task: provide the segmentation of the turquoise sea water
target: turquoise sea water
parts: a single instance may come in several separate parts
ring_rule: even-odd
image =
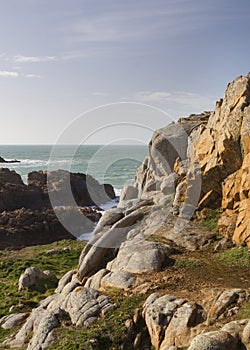
[[[25,182],[27,181],[27,174],[32,171],[45,170],[49,167],[50,170],[63,169],[73,172],[80,172],[91,175],[102,183],[104,182],[112,184],[116,190],[118,195],[122,188],[133,180],[136,170],[147,154],[147,147],[140,145],[116,145],[109,146],[91,145],[83,145],[78,147],[72,146],[57,146],[53,147],[48,145],[0,145],[0,156],[8,160],[18,159],[22,163],[10,164],[0,164],[0,167],[7,167],[19,173]]]

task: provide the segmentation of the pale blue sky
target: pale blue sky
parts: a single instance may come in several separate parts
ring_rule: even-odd
[[[0,90],[1,144],[54,143],[61,133],[74,118],[87,110],[104,104],[129,101],[148,104],[163,109],[172,119],[192,113],[213,109],[216,100],[223,96],[227,83],[238,75],[247,74],[250,69],[250,47],[249,43],[250,23],[250,0],[69,0],[0,0]],[[86,115],[85,120],[94,131],[96,126],[96,118]],[[156,128],[164,124],[164,117],[161,121],[152,119],[151,126]],[[125,122],[124,113],[117,113],[116,119],[118,123]],[[98,139],[98,135],[90,142],[97,143],[105,143],[105,135]],[[104,107],[103,115],[98,114],[98,118],[103,118],[103,125],[108,112]],[[131,132],[125,126],[121,132],[123,136]],[[74,135],[70,134],[67,141],[74,143]],[[112,138],[113,130],[107,130],[107,134]],[[141,140],[148,138],[142,133]]]

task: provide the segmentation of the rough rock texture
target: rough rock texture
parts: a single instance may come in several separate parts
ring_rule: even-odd
[[[113,187],[108,184],[100,185],[99,182],[89,175],[78,173],[69,173],[68,171],[60,170],[50,172],[44,171],[33,172],[28,175],[28,188],[36,189],[45,196],[50,192],[50,197],[53,201],[53,205],[73,205],[72,198],[69,197],[69,192],[72,193],[74,199],[78,206],[97,205],[103,204],[116,197],[113,188]]]
[[[192,115],[188,118],[181,118],[177,123],[173,123],[155,132],[149,146],[149,153],[142,165],[138,170],[133,184],[122,192],[120,205],[124,206],[131,200],[152,198],[162,204],[170,201],[172,213],[176,216],[176,227],[182,226],[183,233],[185,224],[179,220],[190,220],[195,210],[200,210],[204,208],[222,208],[222,214],[219,223],[219,230],[224,236],[232,238],[234,242],[239,243],[245,242],[250,246],[250,117],[250,74],[247,76],[240,76],[228,85],[224,98],[217,102],[215,112],[209,112],[199,115]]]
[[[194,303],[188,303],[183,299],[179,299],[170,295],[165,295],[161,297],[155,293],[149,296],[144,305],[143,314],[151,339],[152,344],[157,349],[167,349],[171,346],[175,346],[182,347],[187,346],[190,342],[191,336],[193,336],[191,329],[204,321],[204,311],[201,306]]]
[[[140,273],[158,271],[162,268],[163,264],[166,264],[168,258],[172,250],[168,245],[153,242],[149,242],[144,240],[129,240],[122,244],[119,250],[117,257],[112,261],[107,264],[107,268],[112,271],[123,270],[133,273]]]
[[[101,281],[101,287],[104,288],[110,287],[112,288],[125,289],[125,290],[130,288],[134,286],[136,281],[136,277],[132,274],[126,271],[113,271],[115,272],[110,272],[103,277]]]
[[[215,292],[215,296],[212,302],[210,298],[208,298],[208,303],[210,308],[208,312],[207,319],[207,323],[211,324],[215,323],[226,311],[227,310],[231,307],[248,299],[248,293],[246,293],[246,291],[238,289],[230,289],[232,290],[218,291],[213,291]]]
[[[36,289],[47,288],[57,284],[58,281],[55,275],[49,271],[42,271],[38,268],[34,267],[31,267],[26,269],[19,279],[19,291],[26,289],[32,288]]]
[[[227,349],[234,350],[239,350],[241,349],[241,345],[238,339],[234,337],[228,333],[223,331],[215,331],[206,333],[198,335],[194,338],[189,347],[188,350],[229,350]]]
[[[242,343],[248,344],[250,337],[248,320],[243,320],[233,321],[224,325],[218,332],[214,332],[206,333],[210,330],[211,320],[216,320],[224,314],[228,317],[234,313],[229,313],[237,302],[239,305],[249,299],[248,292],[241,290],[218,290],[214,289],[204,291],[204,295],[208,295],[202,306],[194,302],[184,300],[171,295],[165,295],[161,296],[156,293],[151,294],[147,299],[143,307],[143,316],[148,329],[152,345],[158,350],[167,350],[174,346],[177,349],[187,348],[190,344],[190,349],[195,350],[226,349],[226,347],[234,349],[245,349]],[[198,335],[202,332],[202,336]]]
[[[68,314],[73,325],[80,327],[84,327],[94,322],[98,317],[106,315],[106,313],[113,309],[113,305],[108,297],[100,294],[94,289],[82,287],[77,281],[71,281],[59,292],[42,301],[38,307],[32,310],[31,314],[21,328],[14,337],[5,341],[4,344],[11,347],[22,347],[27,344],[27,349],[34,350],[46,349],[53,340],[53,329],[60,326],[61,319],[63,319],[64,315]],[[32,338],[30,340],[30,334],[33,332]]]
[[[22,325],[29,315],[29,313],[21,313],[17,314],[13,314],[5,316],[0,319],[0,325],[3,329],[8,330],[18,327],[18,326]]]
[[[224,235],[233,236],[233,240],[238,243],[248,241],[250,230],[249,222],[250,217],[249,205],[250,201],[249,192],[249,171],[250,159],[249,155],[250,149],[250,85],[249,83],[250,75],[246,76],[240,76],[228,85],[224,99],[217,103],[215,111],[211,116],[206,127],[201,131],[199,139],[194,145],[196,157],[198,158],[202,173],[202,188],[200,206],[220,206],[222,201],[222,207],[223,211],[220,223],[220,230]]]
[[[26,209],[22,208],[14,211],[5,211],[0,214],[0,249],[10,248],[13,249],[18,249],[27,246],[54,242],[55,240],[70,239],[74,239],[76,238],[72,235],[61,225],[52,209],[36,210]]]

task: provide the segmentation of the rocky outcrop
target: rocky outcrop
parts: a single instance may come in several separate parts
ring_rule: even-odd
[[[6,160],[0,156],[0,163],[20,163],[20,161],[15,159],[16,160]]]
[[[151,294],[147,299],[143,307],[143,316],[148,329],[152,344],[156,350],[175,349],[180,349],[188,347],[189,350],[230,349],[244,349],[243,340],[248,344],[249,340],[249,328],[247,320],[243,320],[227,323],[217,331],[211,331],[210,324],[212,314],[219,318],[224,314],[224,321],[229,315],[228,311],[236,303],[241,304],[250,298],[247,292],[242,290],[206,290],[207,298],[202,305],[179,298],[172,295],[165,295],[161,296],[156,293]]]
[[[155,132],[149,146],[148,156],[138,170],[133,184],[123,190],[121,197],[121,205],[126,206],[129,201],[137,199],[152,199],[161,205],[165,202],[171,203],[171,212],[179,218],[175,220],[179,228],[184,225],[184,220],[191,220],[195,210],[201,210],[205,208],[222,208],[219,229],[224,236],[232,238],[235,243],[246,243],[250,246],[250,164],[250,75],[238,77],[228,85],[224,98],[217,102],[215,112],[209,112],[199,115],[192,115],[188,118],[182,118],[177,122]]]
[[[63,289],[62,292],[55,295],[44,300],[38,308],[34,309],[29,317],[13,339],[8,339],[3,344],[12,347],[23,347],[24,345],[29,346],[26,348],[31,350],[38,349],[46,349],[53,339],[52,332],[54,328],[58,327],[66,314],[68,314],[73,324],[79,327],[85,327],[94,322],[98,317],[103,316],[108,312],[112,310],[113,306],[110,302],[109,298],[103,295],[99,295],[98,291],[77,286],[77,282],[70,285]],[[33,331],[33,336],[30,341],[30,335]]]
[[[237,243],[244,242],[248,243],[250,231],[249,221],[250,219],[249,209],[250,201],[249,192],[250,190],[249,175],[250,127],[250,75],[245,77],[241,76],[228,85],[224,99],[217,103],[215,111],[210,117],[207,126],[200,133],[199,139],[194,145],[196,156],[198,158],[202,173],[202,189],[200,205],[202,207],[222,206],[222,215],[219,226],[221,233],[232,238]]]
[[[97,210],[86,206],[95,204],[96,203],[101,204],[115,197],[112,185],[101,185],[91,177],[83,174],[73,174],[61,170],[53,172],[33,172],[28,175],[28,185],[24,184],[19,174],[6,168],[0,168],[0,249],[10,248],[15,249],[28,245],[32,245],[48,243],[62,239],[74,239],[84,233],[93,231],[96,222],[100,219],[101,215]],[[48,191],[48,183],[51,188],[51,192]],[[71,183],[72,188],[66,190]]]
[[[103,204],[115,198],[115,194],[112,185],[101,185],[91,176],[79,173],[72,173],[62,170],[49,172],[45,171],[32,172],[28,174],[28,185],[24,184],[21,178],[17,173],[6,168],[0,168],[0,212],[14,210],[24,208],[33,210],[38,209],[51,208],[51,200],[53,206],[90,206]]]
[[[84,327],[92,323],[99,317],[112,310],[113,305],[107,296],[99,294],[111,287],[123,290],[127,293],[147,293],[150,287],[148,282],[157,272],[161,273],[173,263],[172,254],[183,249],[190,250],[201,250],[215,242],[215,234],[193,219],[196,210],[201,217],[207,208],[222,208],[219,226],[221,233],[238,243],[244,242],[250,245],[249,218],[249,154],[250,76],[238,78],[228,86],[224,99],[217,102],[215,111],[192,115],[155,132],[149,146],[149,154],[138,170],[133,184],[123,190],[118,207],[104,214],[97,226],[92,237],[81,253],[77,270],[69,271],[60,281],[54,295],[44,300],[38,308],[34,309],[18,333],[6,343],[12,347],[21,346],[28,342],[28,333],[35,332],[27,349],[46,348],[52,337],[52,330],[59,325],[64,312],[68,314],[73,325]],[[198,301],[170,294],[152,293],[145,301],[142,312],[142,319],[147,328],[153,346],[159,350],[176,350],[189,347],[189,350],[228,349],[246,349],[250,342],[249,319],[233,320],[243,302],[249,302],[249,290],[210,288],[203,291],[204,297]],[[66,199],[69,173],[60,171],[53,174],[41,172],[30,174],[27,186],[19,182],[20,178],[13,173],[15,186],[28,187],[30,191],[40,195],[43,202],[51,194],[53,203],[60,207]],[[101,189],[94,179],[74,174],[75,187],[71,184],[75,200],[78,204],[95,199],[99,201],[103,198],[99,193],[95,198],[88,191],[84,200],[81,196],[89,180],[90,188]],[[129,318],[125,324],[129,337],[133,332],[135,321]],[[163,239],[164,243],[155,243],[151,236],[155,234]],[[132,343],[139,347],[141,336],[139,332]],[[81,223],[74,219],[74,224],[81,228]],[[143,275],[147,276],[147,281],[143,283]],[[52,181],[46,184],[50,176]]]

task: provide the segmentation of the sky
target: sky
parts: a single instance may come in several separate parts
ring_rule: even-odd
[[[247,74],[250,70],[250,47],[249,43],[250,23],[250,0],[67,0],[0,0],[0,110],[1,132],[0,144],[16,144],[95,143],[109,143],[119,139],[127,143],[148,142],[153,130],[165,125],[179,117],[214,109],[215,102],[223,96],[227,84],[237,76]]]

